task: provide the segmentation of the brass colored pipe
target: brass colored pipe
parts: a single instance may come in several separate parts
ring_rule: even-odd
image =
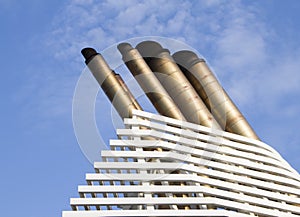
[[[135,107],[139,110],[143,110],[136,100],[135,99],[135,98],[131,92],[130,91],[128,87],[122,78],[119,74],[115,74],[115,75],[117,79],[120,83],[122,87],[127,93],[129,97],[134,104]]]
[[[122,119],[127,118],[132,116],[132,110],[134,109],[138,110],[142,110],[138,103],[132,96],[128,89],[126,90],[124,89],[124,85],[121,84],[115,73],[111,70],[106,62],[103,57],[92,48],[85,48],[81,51],[86,60],[85,62],[95,78],[98,82],[105,93],[121,117]]]
[[[185,120],[183,115],[167,92],[166,91],[140,54],[138,50],[133,48],[130,44],[126,43],[122,43],[118,45],[118,48],[121,53],[123,58],[122,58],[129,70],[143,89],[147,96],[160,114],[173,118],[181,120]],[[187,194],[182,194],[181,197],[187,197]],[[189,209],[189,206],[183,206],[184,209]],[[181,185],[186,185],[182,181]],[[174,194],[173,197],[177,197]],[[162,151],[161,149],[157,151]],[[164,208],[163,206],[159,208]]]
[[[225,127],[226,131],[227,131],[258,140],[260,140],[256,134],[242,114],[236,106],[222,87],[203,59],[201,59],[194,53],[190,51],[180,51],[173,54],[173,58],[180,67],[187,78],[193,86],[207,107],[211,111],[213,115],[220,125]]]
[[[213,127],[216,129],[221,129],[217,122],[215,121],[213,117],[192,86],[187,79],[183,74],[180,69],[174,61],[170,54],[169,50],[161,48],[161,45],[156,42],[152,41],[144,41],[137,45],[136,49],[138,50],[143,57],[162,85],[174,101],[187,120],[194,123],[203,125],[209,127]]]
[[[103,57],[92,48],[86,48],[81,51],[86,60],[85,62],[88,67],[113,105],[123,120],[123,118],[132,117],[132,109],[142,110],[141,106],[137,102],[124,82],[120,75],[116,74],[115,72],[111,70],[106,62]],[[162,148],[148,149],[144,149],[142,150],[162,151]],[[155,140],[151,137],[146,137],[143,139],[150,140]],[[141,127],[141,129],[148,129],[145,127]],[[152,162],[155,159],[151,159]]]
[[[153,73],[138,51],[138,50],[133,48],[130,44],[126,43],[122,43],[118,45],[118,48],[123,58],[122,58],[124,62],[141,87],[144,91],[149,99],[160,114],[166,116],[180,120],[186,120],[174,102]]]

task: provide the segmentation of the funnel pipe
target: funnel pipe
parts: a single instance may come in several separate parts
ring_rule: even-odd
[[[225,130],[234,133],[251,138],[259,140],[258,136],[256,134],[250,125],[242,114],[236,106],[222,87],[212,72],[207,65],[204,59],[200,59],[196,54],[191,51],[180,51],[173,54],[173,58],[180,67],[186,77],[190,82],[201,98],[207,107],[211,112],[220,125],[225,127]]]
[[[148,65],[167,92],[171,97],[187,120],[194,123],[203,125],[208,127],[212,127],[216,129],[221,129],[217,122],[215,121],[213,117],[192,86],[187,79],[183,74],[180,69],[174,61],[170,54],[169,50],[163,49],[159,43],[152,41],[145,41],[138,44],[136,48],[144,58]]]
[[[143,110],[142,108],[135,99],[135,98],[124,81],[121,76],[120,74],[115,74],[115,76],[120,83],[122,87],[126,92],[127,93],[129,98],[130,98],[134,105],[138,110]]]
[[[130,44],[126,43],[122,43],[117,46],[119,50],[122,55],[122,58],[127,67],[132,74],[143,90],[158,112],[162,115],[166,116],[180,120],[185,120],[185,118],[169,95],[159,81],[153,73],[138,51],[131,46]]]
[[[134,109],[138,110],[142,110],[141,107],[131,94],[128,88],[123,88],[126,87],[125,83],[122,84],[120,81],[120,76],[115,74],[115,72],[111,70],[106,62],[103,57],[92,48],[84,48],[81,52],[85,59],[85,62],[95,78],[117,111],[122,119],[127,118],[132,116],[132,110]]]

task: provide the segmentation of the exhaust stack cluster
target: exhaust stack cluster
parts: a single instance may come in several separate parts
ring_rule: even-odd
[[[129,43],[122,43],[117,46],[124,62],[158,112],[162,115],[181,120],[187,121],[216,129],[223,129],[229,132],[237,134],[254,139],[259,140],[259,138],[220,84],[203,59],[200,59],[194,52],[185,50],[177,52],[171,55],[169,50],[162,47],[159,43],[152,41],[146,41],[139,43],[134,49]],[[110,69],[103,57],[92,48],[84,48],[82,51],[86,64],[117,111],[122,118],[131,117],[132,109],[142,110],[142,109],[120,76]]]

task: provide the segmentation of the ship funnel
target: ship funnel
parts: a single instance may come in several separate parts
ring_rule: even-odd
[[[130,92],[126,85],[123,81],[121,77],[111,70],[106,62],[103,57],[92,48],[84,48],[81,52],[85,59],[85,62],[95,78],[121,117],[122,119],[127,118],[132,116],[132,110],[134,109],[138,110],[142,110],[141,107]]]
[[[117,46],[124,62],[158,112],[162,115],[181,120],[187,121],[216,129],[224,129],[227,131],[251,138],[260,140],[250,125],[222,87],[212,72],[207,65],[204,59],[199,58],[194,52],[186,50],[177,52],[171,56],[169,50],[162,47],[159,43],[152,41],[143,41],[134,48],[128,43],[122,43]],[[81,51],[85,59],[86,64],[117,111],[122,118],[131,117],[132,109],[141,110],[142,109],[120,76],[110,69],[103,57],[92,48],[85,48]]]
[[[145,41],[138,44],[136,48],[143,57],[146,62],[150,68],[167,92],[171,97],[182,113],[187,121],[188,121],[217,129],[221,129],[217,122],[216,122],[211,114],[193,87],[181,71],[177,64],[174,61],[168,49],[164,49],[159,43],[152,41]]]
[[[225,130],[234,133],[251,138],[259,140],[258,136],[256,134],[242,114],[236,106],[222,87],[212,72],[207,65],[204,59],[199,58],[194,52],[183,50],[185,51],[180,51],[173,54],[173,58],[180,67],[182,71],[186,77],[192,85],[203,101],[207,107],[221,126],[225,126]]]
[[[174,102],[159,81],[153,73],[143,58],[138,51],[138,50],[133,48],[130,44],[126,43],[122,43],[118,45],[118,48],[123,58],[122,58],[127,67],[132,74],[156,109],[160,114],[166,116],[180,120],[186,120],[182,114]]]

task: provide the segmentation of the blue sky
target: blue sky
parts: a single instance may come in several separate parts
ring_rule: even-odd
[[[75,137],[72,124],[72,99],[77,81],[85,66],[79,50],[86,46],[92,46],[100,51],[115,43],[132,37],[151,36],[160,36],[178,39],[197,49],[207,60],[225,88],[261,138],[281,153],[294,168],[300,171],[300,119],[299,115],[300,105],[300,21],[300,2],[296,0],[250,1],[127,1],[101,1],[85,0],[56,1],[34,1],[0,0],[1,43],[1,62],[3,79],[1,79],[1,130],[0,134],[2,151],[0,153],[1,167],[1,196],[2,215],[8,217],[18,216],[41,217],[60,216],[62,210],[69,210],[69,197],[77,197],[77,184],[84,184],[85,173],[94,171],[92,166],[82,153]],[[99,94],[96,106],[98,116],[109,114],[108,103],[104,95]],[[110,129],[112,125],[98,121],[99,130],[106,133],[105,140],[115,135]],[[122,71],[122,75],[126,77],[126,71]]]

